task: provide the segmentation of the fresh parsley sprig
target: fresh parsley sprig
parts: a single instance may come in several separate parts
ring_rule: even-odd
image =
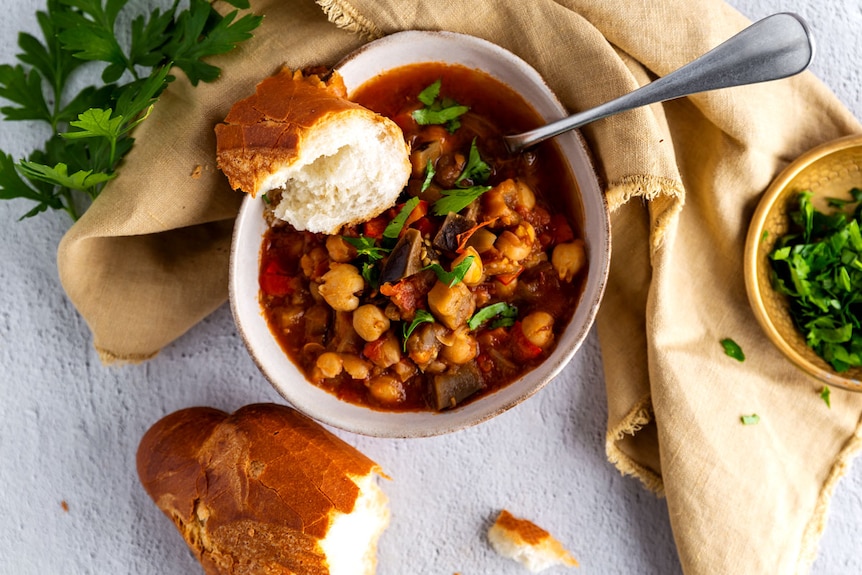
[[[0,97],[8,102],[0,110],[6,121],[35,121],[48,123],[52,132],[42,149],[32,152],[28,158],[16,161],[0,149],[0,199],[27,199],[37,204],[22,219],[51,209],[66,211],[73,220],[78,219],[81,208],[98,196],[106,182],[114,178],[120,162],[133,145],[131,130],[146,118],[156,100],[173,77],[168,72],[173,66],[183,71],[193,85],[217,79],[220,69],[204,61],[205,57],[226,52],[250,37],[263,18],[250,13],[238,18],[238,10],[221,17],[206,0],[190,0],[187,8],[180,10],[178,0],[164,12],[159,9],[132,17],[128,31],[119,30],[120,12],[132,9],[128,0],[47,0],[46,10],[35,13],[43,38],[23,32],[18,35],[18,64],[0,64]],[[103,62],[102,85],[90,85],[70,94],[70,76],[86,61]],[[235,8],[248,9],[248,0],[226,0]]]

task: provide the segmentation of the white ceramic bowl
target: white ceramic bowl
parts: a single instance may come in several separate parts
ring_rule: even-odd
[[[556,138],[580,190],[580,197],[569,199],[581,205],[573,212],[582,213],[588,263],[587,278],[578,307],[551,355],[539,366],[508,386],[451,410],[440,412],[385,412],[347,403],[308,382],[272,336],[263,316],[259,302],[258,272],[262,238],[266,229],[262,215],[263,203],[248,196],[243,202],[235,225],[230,266],[230,301],[239,332],[258,367],[275,388],[293,407],[324,424],[360,434],[385,437],[421,437],[445,434],[488,420],[525,400],[551,381],[569,362],[586,337],[593,323],[604,291],[610,259],[610,229],[608,211],[588,154],[578,134],[571,131]],[[393,68],[420,62],[444,62],[479,69],[502,81],[524,97],[545,120],[552,121],[567,116],[566,110],[534,69],[513,54],[491,43],[474,37],[446,32],[408,31],[394,34],[368,44],[346,57],[337,67],[350,91],[376,75]]]

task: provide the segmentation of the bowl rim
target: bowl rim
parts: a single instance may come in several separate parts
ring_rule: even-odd
[[[588,254],[588,274],[575,312],[555,349],[545,361],[526,375],[535,382],[519,387],[517,381],[478,400],[443,412],[422,411],[396,412],[382,411],[345,402],[300,377],[303,386],[284,385],[285,374],[277,372],[279,367],[288,369],[283,361],[276,360],[277,367],[261,356],[261,347],[278,346],[262,316],[258,299],[254,298],[253,306],[236,296],[241,283],[248,280],[240,272],[240,263],[248,266],[250,256],[259,261],[260,240],[257,235],[254,255],[239,253],[240,242],[249,232],[248,228],[262,225],[262,203],[248,195],[243,199],[235,224],[230,253],[229,292],[230,305],[238,331],[251,357],[264,376],[282,397],[293,407],[320,422],[349,432],[378,437],[427,437],[445,434],[476,425],[512,408],[536,393],[556,377],[572,359],[592,328],[603,296],[609,272],[611,242],[609,209],[587,147],[579,133],[573,131],[555,138],[564,155],[579,192],[575,202],[580,202],[586,232],[587,218],[591,218],[594,235],[584,233]],[[535,69],[519,57],[497,45],[477,37],[452,32],[411,30],[396,33],[368,43],[348,54],[334,67],[342,73],[349,92],[358,86],[351,84],[350,66],[379,54],[394,54],[406,64],[418,62],[442,62],[441,51],[455,44],[467,54],[447,62],[479,68],[511,85],[498,75],[477,65],[476,57],[491,57],[497,66],[510,67],[527,82],[531,90],[538,90],[542,98],[541,105],[552,112],[537,110],[548,122],[569,114]],[[535,107],[537,103],[522,91],[515,90]],[[260,325],[261,321],[270,342],[262,341]],[[298,372],[296,367],[279,347],[279,354]],[[410,45],[410,50],[396,50],[402,43]],[[404,65],[389,63],[382,70]],[[361,81],[367,81],[377,74],[367,74]]]
[[[766,264],[766,250],[761,250],[763,230],[770,213],[776,204],[783,196],[789,184],[808,167],[817,161],[849,148],[862,146],[862,134],[853,134],[825,142],[803,153],[784,168],[769,185],[759,201],[751,219],[745,241],[744,262],[744,277],[748,300],[757,321],[772,343],[798,368],[809,375],[824,383],[852,391],[862,391],[862,381],[846,377],[835,371],[822,359],[822,365],[813,363],[799,353],[782,334],[766,309],[758,277],[760,268]]]

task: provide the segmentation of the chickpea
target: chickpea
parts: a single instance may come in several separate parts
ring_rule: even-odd
[[[494,295],[499,299],[507,299],[514,295],[518,286],[518,279],[515,278],[506,283],[496,280],[493,282],[494,290]]]
[[[370,363],[353,354],[342,354],[341,357],[344,369],[353,379],[362,380],[366,379],[370,373],[371,367]]]
[[[525,183],[519,180],[515,184],[511,199],[511,204],[516,208],[531,210],[535,207],[536,201],[535,195],[531,188]]]
[[[475,286],[481,284],[484,278],[484,273],[482,260],[478,252],[473,247],[468,247],[460,255],[453,260],[451,264],[453,268],[465,260],[467,256],[472,256],[473,259],[467,271],[461,281],[469,286]]]
[[[328,263],[329,255],[324,247],[318,246],[302,256],[300,260],[300,265],[303,272],[306,277],[314,281],[319,281],[323,270],[325,270]]]
[[[501,254],[512,261],[518,262],[530,255],[536,237],[535,230],[532,225],[527,222],[522,222],[512,231],[507,230],[502,232],[495,243],[495,247],[499,250]]]
[[[465,324],[475,311],[475,300],[473,295],[464,283],[460,282],[451,287],[445,283],[438,281],[427,294],[429,309],[437,319],[444,325],[453,330]]]
[[[365,283],[357,268],[350,264],[338,263],[332,263],[329,271],[322,276],[322,282],[318,289],[320,294],[330,307],[338,311],[354,311],[359,305],[359,300],[356,294],[364,289]]]
[[[560,279],[570,283],[584,265],[586,261],[586,256],[584,243],[581,239],[577,239],[571,242],[560,244],[554,247],[551,258],[551,262]]]
[[[330,378],[335,377],[341,373],[343,369],[343,360],[339,354],[332,352],[324,352],[317,358],[316,365],[317,368],[325,378]]]
[[[340,235],[327,236],[326,243],[326,249],[331,260],[340,263],[346,263],[352,260],[356,255],[356,248],[347,243]]]
[[[389,404],[399,403],[405,399],[406,395],[404,388],[400,380],[391,375],[385,374],[374,377],[369,382],[369,391],[374,398],[382,403]]]
[[[379,345],[375,345],[373,355],[366,354],[371,361],[377,366],[383,368],[388,368],[401,360],[401,345],[397,338],[391,332],[387,332],[384,336]]]
[[[552,315],[543,311],[538,311],[530,314],[523,318],[521,325],[521,330],[528,341],[534,345],[543,349],[550,345],[554,338],[553,329],[554,319]]]
[[[354,329],[364,341],[374,341],[380,338],[390,327],[390,319],[375,305],[371,304],[367,304],[359,307],[354,311],[352,321]]]
[[[467,363],[472,360],[478,355],[479,349],[477,340],[465,329],[459,329],[456,333],[451,345],[442,347],[440,354],[442,358],[449,362],[457,365],[461,365]]]
[[[495,219],[503,226],[508,226],[519,222],[521,218],[506,202],[506,194],[511,193],[511,189],[514,185],[513,180],[506,180],[482,195],[482,204],[485,217],[489,219]]]

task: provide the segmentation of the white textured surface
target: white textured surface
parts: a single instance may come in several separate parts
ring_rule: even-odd
[[[0,574],[21,575],[52,573],[84,574],[121,573],[164,575],[199,573],[199,568],[170,522],[158,511],[139,485],[133,463],[138,440],[149,425],[168,412],[195,404],[233,410],[247,403],[280,400],[247,357],[226,305],[146,364],[119,368],[103,368],[92,348],[88,329],[64,295],[56,275],[56,245],[69,224],[64,214],[54,213],[19,222],[17,218],[31,208],[25,201],[0,202],[0,396]],[[383,440],[340,434],[381,464],[395,480],[383,486],[391,500],[393,522],[381,541],[379,574],[517,574],[524,568],[493,554],[483,535],[500,506],[539,522],[565,543],[580,561],[584,573],[680,573],[665,503],[644,490],[636,480],[622,477],[604,458],[605,395],[599,353],[594,334],[561,378],[526,404],[484,425],[449,436],[419,440]],[[862,51],[862,11],[857,0],[833,0],[808,4],[806,0],[736,0],[732,3],[753,20],[780,10],[796,10],[808,20],[819,43],[813,70],[861,118],[859,55]],[[862,526],[862,467],[857,463],[839,485],[813,574],[862,573],[857,532]],[[33,12],[43,4],[33,0],[0,0],[0,63],[12,63],[18,30],[37,31]],[[45,134],[0,121],[0,148],[17,157],[41,142]]]

